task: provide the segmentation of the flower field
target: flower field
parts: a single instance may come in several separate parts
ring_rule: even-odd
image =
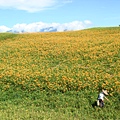
[[[34,90],[58,91],[62,92],[71,91],[79,91],[84,89],[91,90],[98,90],[104,88],[108,90],[111,96],[115,93],[120,91],[120,28],[111,28],[99,29],[101,28],[84,30],[81,31],[53,33],[34,33],[18,34],[13,37],[0,37],[0,88],[2,91],[6,91],[10,89],[18,90],[36,91]],[[4,36],[1,32],[0,36]]]

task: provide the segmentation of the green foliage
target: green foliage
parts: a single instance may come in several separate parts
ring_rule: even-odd
[[[0,33],[0,41],[4,40],[11,39],[15,38],[17,35],[18,34],[8,33]]]
[[[9,120],[13,119],[14,120],[18,119],[19,120],[23,119],[24,120],[34,119],[39,120],[43,119],[48,120],[46,119],[54,120],[58,119],[59,120],[74,120],[72,119],[81,120],[88,120],[90,119],[95,120],[104,119],[110,120],[112,119],[119,120],[120,116],[119,114],[120,110],[118,105],[119,103],[119,99],[118,101],[119,96],[113,96],[111,99],[109,96],[110,102],[105,101],[105,103],[106,103],[104,108],[94,107],[92,105],[95,101],[97,97],[97,93],[95,91],[91,92],[87,90],[82,90],[84,91],[74,92],[76,91],[71,91],[64,93],[56,92],[48,91],[50,92],[42,91],[36,91],[32,92],[22,91],[6,91],[5,93],[1,93],[0,96],[1,96],[0,103],[0,119],[5,120]]]

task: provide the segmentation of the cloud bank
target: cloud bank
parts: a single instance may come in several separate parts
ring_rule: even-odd
[[[67,23],[59,24],[61,23],[49,23],[39,22],[28,24],[23,23],[25,24],[17,24],[12,27],[13,28],[9,28],[6,26],[0,26],[0,32],[14,32],[18,33],[27,32],[56,32],[69,31],[73,31],[78,30],[85,29],[91,26],[92,22],[91,24],[91,21],[87,20],[83,21],[84,22],[80,21],[75,21]]]
[[[0,32],[6,32],[10,30],[11,29],[5,26],[0,26]]]
[[[61,6],[65,4],[71,3],[73,1],[71,0],[0,0],[0,8],[9,9],[13,9],[22,10],[30,12],[35,12],[47,9],[51,9],[55,7]]]

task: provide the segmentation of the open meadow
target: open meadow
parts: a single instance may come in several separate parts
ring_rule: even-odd
[[[120,27],[112,27],[108,28],[95,28],[78,31],[65,32],[33,33],[16,34],[8,33],[0,33],[0,120],[120,120],[120,53]],[[99,92],[105,88],[110,92],[108,97],[111,102],[105,101],[105,107],[101,109],[101,108],[91,106],[96,100]]]

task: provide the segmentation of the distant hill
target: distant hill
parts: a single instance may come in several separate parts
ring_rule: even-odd
[[[58,32],[57,28],[55,27],[51,27],[53,26],[49,27],[42,28],[36,31],[37,32]],[[91,29],[90,30],[94,29],[98,30],[109,29],[119,29],[120,27],[96,27],[94,28],[88,28],[88,30]],[[15,33],[24,33],[29,31],[23,29],[17,30],[11,29],[6,32]],[[66,29],[62,30],[62,32],[67,31],[71,31],[69,29],[65,28]],[[84,30],[83,28],[82,30]],[[78,29],[78,31],[79,31],[79,30]]]
[[[39,29],[38,33],[39,32],[57,32],[57,29],[53,27],[47,27],[45,28]],[[23,33],[28,31],[22,30],[14,30],[12,29],[6,32],[19,33]],[[66,29],[65,30],[66,32]]]

